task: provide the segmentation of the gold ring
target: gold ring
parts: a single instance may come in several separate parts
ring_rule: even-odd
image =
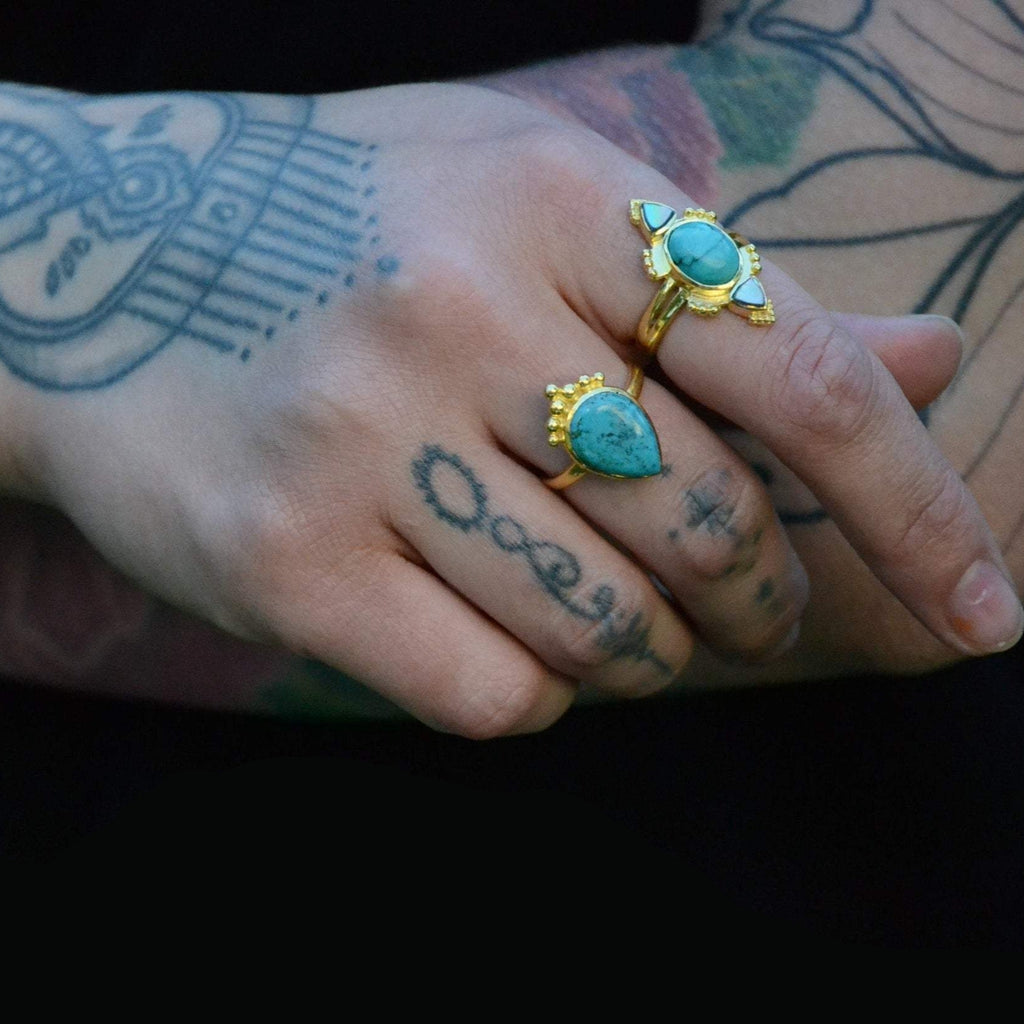
[[[548,385],[544,392],[549,400],[548,439],[551,446],[565,448],[572,460],[570,466],[560,474],[545,481],[552,489],[563,489],[590,473],[614,479],[638,479],[658,475],[662,470],[660,446],[655,429],[639,401],[644,379],[643,371],[637,366],[631,366],[625,389],[608,386],[602,373],[579,377],[577,381],[563,386]]]
[[[653,356],[675,316],[686,307],[701,315],[714,315],[725,307],[756,325],[769,325],[775,322],[773,306],[758,278],[761,265],[755,246],[743,237],[720,226],[714,213],[703,209],[687,208],[681,216],[671,206],[644,200],[631,200],[630,218],[650,247],[643,254],[644,264],[649,277],[661,285],[639,322],[636,336],[641,347]]]

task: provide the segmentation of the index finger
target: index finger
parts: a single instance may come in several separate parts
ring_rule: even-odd
[[[780,269],[763,260],[761,280],[775,307],[776,323],[760,328],[726,312],[712,318],[682,311],[667,330],[658,353],[660,363],[674,383],[694,399],[757,436],[812,489],[846,537],[879,578],[941,641],[971,655],[1005,649],[1015,643],[1024,627],[1024,615],[996,541],[969,490],[934,443],[890,373],[865,343],[812,299]],[[623,199],[600,222],[609,239],[609,259],[592,262],[582,286],[584,304],[620,341],[631,335],[656,286],[645,276],[639,256],[644,244],[631,228]],[[634,272],[611,272],[611,254],[617,251],[621,262],[633,252]]]

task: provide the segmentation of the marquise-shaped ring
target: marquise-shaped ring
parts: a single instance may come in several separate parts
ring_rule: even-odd
[[[631,200],[629,217],[650,247],[643,253],[644,265],[649,277],[661,285],[640,321],[637,330],[637,341],[650,355],[654,354],[674,317],[686,307],[700,315],[714,315],[724,308],[745,318],[753,325],[770,325],[776,321],[773,306],[758,278],[761,265],[755,246],[740,235],[721,228],[713,212],[698,208],[686,208],[681,215],[669,205],[643,200]]]
[[[654,427],[639,401],[644,379],[643,371],[638,366],[631,366],[626,388],[608,386],[602,373],[580,376],[576,382],[560,386],[548,385],[544,392],[549,401],[548,442],[553,447],[564,447],[572,462],[562,473],[545,481],[552,489],[563,489],[590,473],[614,479],[638,479],[659,475],[662,470],[660,445]]]

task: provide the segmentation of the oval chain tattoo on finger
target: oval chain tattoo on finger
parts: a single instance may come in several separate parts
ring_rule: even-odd
[[[377,145],[312,129],[318,101],[310,97],[191,93],[88,97],[26,87],[4,86],[0,88],[0,360],[20,379],[50,390],[100,389],[117,382],[172,344],[191,344],[246,362],[272,343],[280,329],[368,275],[389,275],[397,269],[397,259],[380,249],[374,185],[370,181]]]
[[[672,676],[671,666],[654,652],[649,643],[650,627],[641,613],[629,613],[619,609],[615,589],[605,584],[595,586],[584,601],[579,600],[584,573],[578,558],[561,545],[534,537],[522,523],[508,515],[490,511],[487,489],[474,472],[458,455],[436,445],[426,445],[412,464],[412,478],[424,501],[438,520],[465,534],[480,533],[502,552],[522,558],[541,588],[574,618],[600,624],[596,642],[612,659],[623,658],[650,664],[662,675]],[[437,473],[446,469],[461,493],[441,494]]]

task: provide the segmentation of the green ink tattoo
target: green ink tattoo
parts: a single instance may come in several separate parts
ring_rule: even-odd
[[[702,100],[714,124],[725,152],[719,163],[725,169],[758,164],[785,165],[791,157],[804,123],[813,111],[822,66],[816,61],[794,54],[780,55],[752,54],[732,45],[720,43],[707,46],[681,48],[673,61],[673,68],[685,73]]]

